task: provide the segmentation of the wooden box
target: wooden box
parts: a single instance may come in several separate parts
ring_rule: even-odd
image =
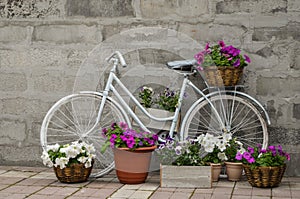
[[[212,171],[210,166],[181,166],[165,165],[161,165],[160,170],[160,186],[163,187],[167,187],[174,188],[172,187],[183,188],[211,188],[212,186]]]

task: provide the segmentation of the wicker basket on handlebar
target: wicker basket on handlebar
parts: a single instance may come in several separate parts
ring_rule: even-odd
[[[214,66],[212,67],[206,67],[204,70],[205,77],[207,82],[209,86],[218,86],[216,87],[225,86],[234,86],[238,84],[243,75],[243,68],[239,67],[238,68],[225,66],[217,66],[219,67]]]

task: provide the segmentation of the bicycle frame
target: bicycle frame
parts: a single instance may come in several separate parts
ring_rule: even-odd
[[[116,97],[121,104],[121,107],[125,109],[137,124],[145,131],[151,132],[143,123],[125,101],[118,91],[117,91],[113,85],[114,81],[118,85],[142,112],[144,114],[151,119],[159,122],[172,121],[171,126],[169,132],[169,136],[172,137],[178,121],[179,115],[184,97],[184,94],[187,86],[191,86],[197,93],[203,96],[209,103],[216,115],[218,120],[222,126],[225,130],[225,126],[220,116],[217,111],[213,105],[203,92],[196,87],[189,79],[189,75],[184,73],[184,79],[180,91],[180,95],[178,101],[178,105],[175,110],[174,115],[170,117],[164,117],[162,118],[156,117],[150,114],[133,95],[126,87],[116,75],[117,68],[118,64],[118,59],[114,58],[110,58],[114,60],[113,66],[110,71],[108,79],[103,92],[103,98],[101,102],[96,121],[95,126],[101,119],[102,112],[106,101],[109,96],[109,93],[112,92]],[[128,125],[131,127],[131,124]]]

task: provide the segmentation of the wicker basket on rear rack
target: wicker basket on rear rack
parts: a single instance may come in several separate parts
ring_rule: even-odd
[[[221,66],[215,67],[217,66],[213,66],[211,67],[206,67],[204,70],[205,77],[207,82],[209,86],[214,86],[218,87],[225,86],[234,86],[238,84],[243,75],[243,68],[239,67],[238,68],[226,66]]]

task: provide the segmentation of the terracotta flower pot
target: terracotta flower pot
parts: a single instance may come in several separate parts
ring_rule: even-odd
[[[220,174],[222,169],[222,165],[220,164],[218,164],[210,163],[212,170],[212,180],[213,182],[217,182],[219,179]]]
[[[144,183],[147,178],[152,154],[153,153],[151,152],[155,150],[156,146],[151,146],[153,147],[144,147],[138,148],[134,151],[130,151],[129,148],[115,148],[114,151],[114,156],[116,173],[118,178],[121,183],[126,184],[137,184]]]
[[[225,162],[226,168],[226,172],[228,180],[233,181],[239,181],[242,175],[243,168],[243,164],[240,162]]]

